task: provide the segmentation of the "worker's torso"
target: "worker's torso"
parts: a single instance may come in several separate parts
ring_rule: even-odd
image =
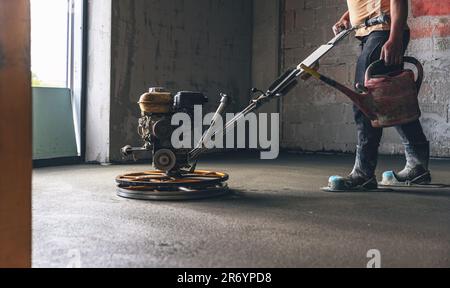
[[[379,16],[383,13],[390,14],[390,0],[347,0],[348,7],[350,15],[350,19],[353,26],[363,24],[366,19],[375,17]],[[374,31],[390,30],[390,24],[381,24],[366,28],[360,29],[356,32],[356,36],[362,37],[367,35]]]

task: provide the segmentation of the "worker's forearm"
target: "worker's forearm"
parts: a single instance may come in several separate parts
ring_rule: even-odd
[[[408,0],[391,0],[391,34],[390,36],[391,40],[400,39],[402,39],[405,28],[407,24],[408,12]]]

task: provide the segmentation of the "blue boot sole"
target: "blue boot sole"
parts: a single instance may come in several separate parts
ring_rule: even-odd
[[[365,188],[357,189],[358,188],[353,189],[339,190],[332,189],[329,187],[324,187],[320,189],[324,192],[333,193],[346,193],[363,192],[374,193],[379,192],[383,193],[384,192],[395,192],[393,191],[395,190],[386,188],[368,189],[363,189]]]
[[[391,189],[381,188],[370,188],[366,187],[375,179],[371,179],[365,183],[359,186],[352,187],[348,187],[346,184],[346,179],[342,177],[338,176],[333,176],[329,178],[329,183],[328,187],[324,187],[320,189],[325,192],[339,193],[348,192],[390,192],[394,191]]]
[[[416,178],[411,181],[402,182],[398,181],[393,171],[388,171],[383,174],[383,179],[378,185],[381,187],[405,188],[428,188],[435,189],[450,188],[450,185],[441,184],[425,183],[420,183],[421,179],[425,179],[430,177],[430,173],[428,172]]]

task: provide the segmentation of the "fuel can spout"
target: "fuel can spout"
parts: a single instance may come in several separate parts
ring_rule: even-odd
[[[346,95],[370,120],[375,120],[378,118],[374,112],[375,108],[372,102],[373,102],[371,98],[366,94],[361,94],[356,92],[336,81],[328,77],[323,75],[316,71],[302,64],[301,67],[305,72],[309,74],[330,86],[336,89]]]

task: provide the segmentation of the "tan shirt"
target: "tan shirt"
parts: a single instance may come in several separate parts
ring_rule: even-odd
[[[350,16],[350,20],[353,26],[363,24],[366,19],[375,17],[379,16],[383,13],[390,14],[390,0],[347,0],[348,7]],[[373,31],[377,31],[390,30],[390,24],[381,24],[366,28],[362,28],[356,31],[356,36],[361,37],[369,35]]]

